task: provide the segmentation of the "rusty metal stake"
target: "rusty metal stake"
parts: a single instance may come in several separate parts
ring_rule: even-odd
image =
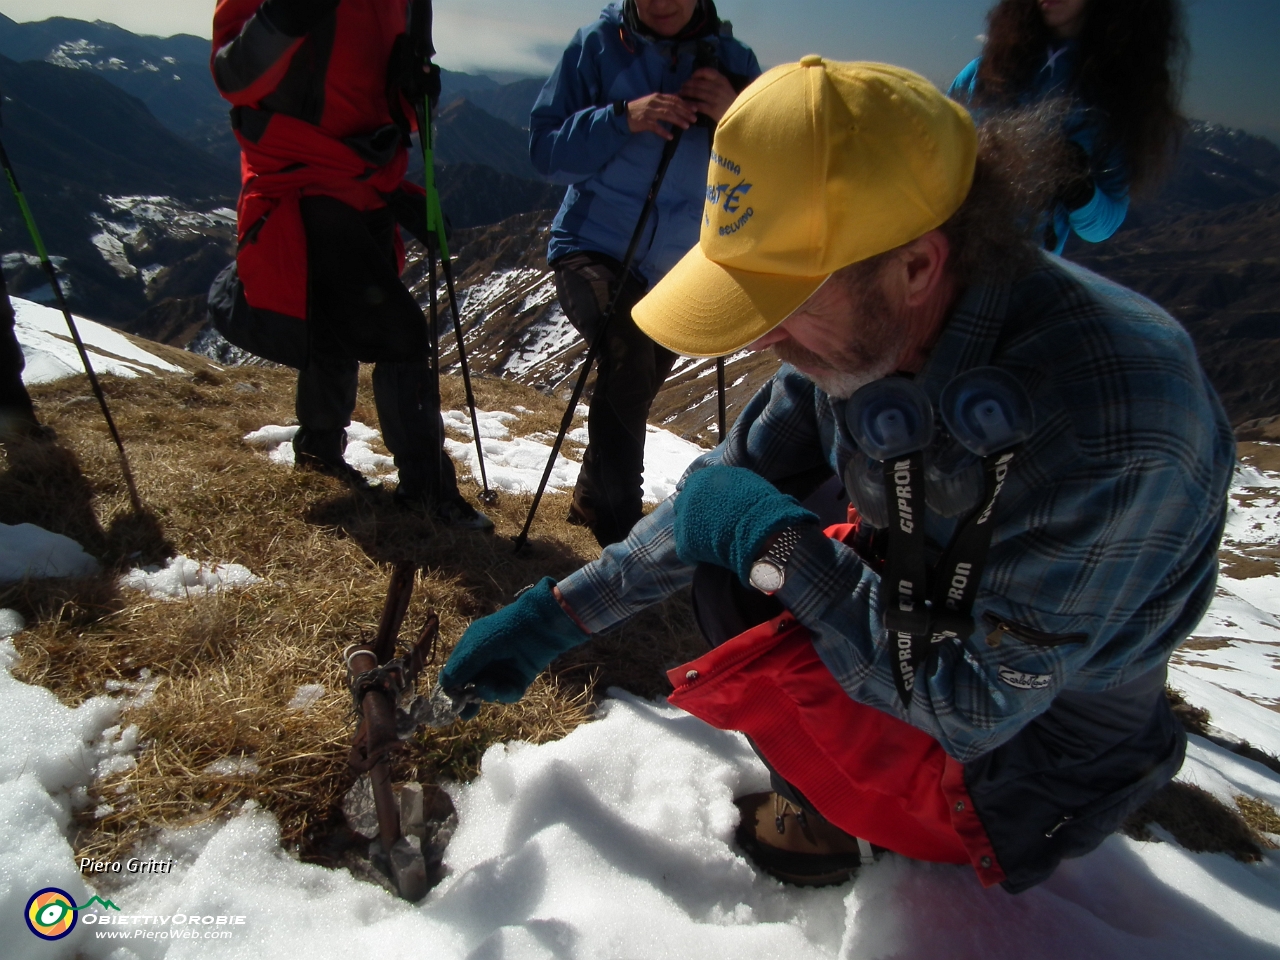
[[[410,602],[416,566],[403,562],[394,569],[377,635],[371,645],[358,645],[347,649],[345,658],[351,684],[362,718],[349,755],[349,764],[356,773],[369,773],[379,828],[379,851],[402,898],[414,902],[425,896],[428,888],[426,865],[421,852],[401,833],[399,808],[391,785],[390,754],[399,744],[396,703],[401,692],[411,688],[426,658],[427,645],[434,642],[439,622],[433,612],[408,656],[393,662],[397,636]]]

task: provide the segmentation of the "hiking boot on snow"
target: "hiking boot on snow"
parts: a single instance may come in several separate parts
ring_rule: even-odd
[[[799,886],[824,886],[841,884],[853,878],[860,866],[873,860],[873,848],[869,843],[849,835],[815,813],[803,810],[776,793],[768,792],[749,795],[735,800],[742,816],[735,835],[739,845],[762,870],[780,880]]]
[[[493,521],[484,513],[475,509],[467,500],[460,495],[438,502],[427,494],[406,490],[402,484],[394,493],[393,500],[398,507],[431,517],[437,521],[456,528],[486,533],[492,533],[494,529]]]
[[[324,458],[311,453],[295,452],[295,469],[319,473],[343,481],[353,492],[364,492],[370,489],[369,481],[365,476],[340,457],[336,459]]]

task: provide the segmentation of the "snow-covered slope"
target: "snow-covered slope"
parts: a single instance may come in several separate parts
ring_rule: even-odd
[[[16,314],[16,333],[26,360],[23,379],[26,384],[44,383],[84,373],[84,368],[63,314],[56,309],[16,297],[12,299]],[[138,346],[116,330],[77,316],[76,326],[96,373],[131,377],[162,372],[183,372],[181,368]]]

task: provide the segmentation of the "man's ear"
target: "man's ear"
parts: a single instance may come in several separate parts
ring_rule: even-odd
[[[946,279],[951,246],[945,234],[934,229],[897,250],[898,269],[896,278],[904,306],[917,307],[930,301]]]

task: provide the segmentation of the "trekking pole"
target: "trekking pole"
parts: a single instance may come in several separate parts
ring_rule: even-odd
[[[726,413],[725,362],[723,357],[717,357],[716,364],[718,395],[718,439],[722,444],[726,435]]]
[[[526,545],[534,518],[565,437],[570,427],[592,366],[605,339],[609,324],[617,310],[634,257],[666,174],[683,134],[682,128],[676,128],[671,139],[665,144],[657,170],[648,192],[635,229],[629,243],[618,277],[618,286],[598,328],[580,368],[579,374],[523,528],[515,542],[515,549],[518,553]]]
[[[136,513],[142,513],[143,509],[123,443],[77,327],[65,298],[54,266],[48,254],[26,199],[20,187],[13,167],[2,142],[0,142],[0,160],[43,268],[48,277],[53,294],[69,328],[73,340],[118,452],[122,472],[133,508]]]
[[[428,240],[434,233],[440,253],[440,260],[447,290],[463,380],[473,431],[482,488],[480,499],[487,506],[497,502],[497,494],[489,488],[474,396],[467,359],[442,209],[434,177],[434,148],[431,124],[429,97],[413,98],[424,167],[424,181]],[[415,44],[424,69],[428,69],[435,52],[431,36],[432,16],[430,0],[413,0],[410,11],[409,33]],[[438,364],[439,352],[437,329],[438,317],[436,291],[435,255],[428,241],[427,246],[431,292],[429,297],[434,357],[433,364]],[[435,374],[437,403],[438,399],[438,367]]]

